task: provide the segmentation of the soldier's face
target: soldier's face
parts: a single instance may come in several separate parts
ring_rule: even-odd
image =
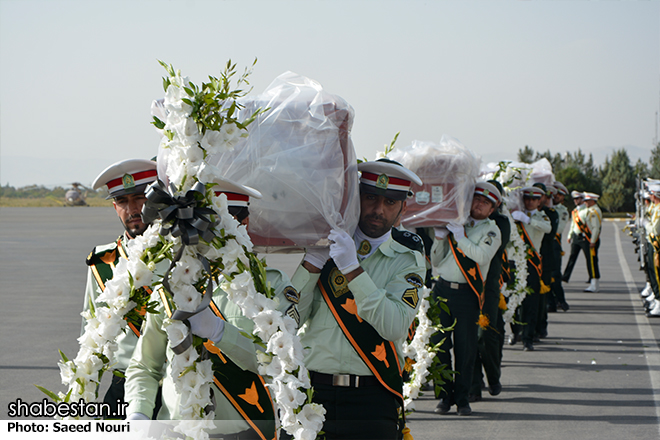
[[[394,200],[380,195],[361,193],[360,197],[361,205],[359,224],[360,229],[368,236],[374,238],[380,237],[390,230],[394,224],[398,223],[400,216],[405,212],[406,202]]]
[[[565,195],[563,194],[558,193],[558,194],[554,196],[554,204],[557,205],[563,203],[565,198]]]
[[[494,204],[491,200],[484,196],[479,194],[475,194],[472,202],[470,214],[471,217],[476,220],[480,220],[488,218],[491,215],[495,208]]]
[[[147,225],[142,222],[141,213],[142,208],[146,200],[144,193],[132,194],[116,197],[113,202],[114,207],[120,220],[124,226],[127,233],[130,238],[134,238],[137,236],[142,234],[147,229]]]
[[[539,207],[541,203],[541,198],[523,197],[523,201],[525,206],[526,211],[532,211],[539,208]]]

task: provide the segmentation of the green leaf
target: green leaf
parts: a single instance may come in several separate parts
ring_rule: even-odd
[[[59,402],[62,400],[59,396],[52,392],[48,390],[43,387],[37,385],[33,385],[49,397],[55,402]]]
[[[62,359],[65,363],[68,362],[69,362],[69,360],[65,354],[60,350],[58,350]]]
[[[152,124],[157,128],[162,130],[163,129],[164,129],[166,124],[165,123],[155,116],[153,116],[153,120]]]

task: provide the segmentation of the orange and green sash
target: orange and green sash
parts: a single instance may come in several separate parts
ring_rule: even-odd
[[[258,434],[262,440],[276,440],[275,413],[271,397],[262,377],[255,373],[241,368],[225,355],[221,351],[212,341],[208,340],[203,344],[209,354],[213,367],[214,383],[232,405],[243,418]],[[172,317],[172,311],[163,290],[159,289],[159,293],[168,317]],[[225,317],[215,303],[211,300],[210,307],[215,315],[226,321]]]
[[[502,253],[502,259],[501,263],[502,269],[500,275],[499,282],[500,290],[504,284],[509,282],[511,275],[511,267],[508,258],[508,254],[506,248]]]
[[[521,222],[516,221],[516,224],[521,237],[526,245],[528,258],[527,260],[530,265],[535,269],[540,278],[542,274],[541,257],[538,253],[534,247],[532,242],[524,226]]]
[[[454,235],[450,232],[449,239],[449,245],[458,266],[471,288],[478,298],[480,309],[481,311],[483,308],[485,287],[483,277],[478,264],[473,260],[466,256],[462,250],[458,248]]]
[[[356,302],[345,277],[339,270],[331,258],[322,269],[318,284],[323,297],[325,301],[345,336],[369,369],[381,384],[398,398],[403,406],[403,386],[402,373],[395,345],[392,341],[385,340],[370,324],[358,316]]]
[[[580,219],[579,215],[575,215],[575,223],[578,228],[583,234],[589,243],[591,243],[591,233],[590,229],[586,223],[581,219]]]

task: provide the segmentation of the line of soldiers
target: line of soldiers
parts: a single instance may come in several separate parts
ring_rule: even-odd
[[[503,189],[497,180],[476,183],[468,222],[419,231],[421,236],[398,227],[413,182],[421,186],[420,178],[397,162],[384,159],[359,164],[361,214],[356,231],[331,230],[329,248],[309,248],[292,278],[282,272],[268,267],[267,277],[278,296],[280,311],[305,326],[300,338],[308,350],[304,359],[315,391],[313,401],[324,405],[326,412],[323,428],[327,439],[401,438],[404,426],[402,373],[405,361],[401,350],[418,310],[429,263],[439,276],[433,284],[433,296],[446,298],[450,312],[434,318],[445,327],[456,321],[453,331],[434,335],[435,341],[445,338],[439,359],[451,368],[454,354],[453,380],[443,386],[436,412],[444,415],[456,404],[459,416],[472,414],[469,403],[480,399],[483,368],[491,396],[501,393],[501,363],[505,329],[501,307],[501,288],[508,276],[507,250],[512,224],[526,244],[529,254],[527,283],[532,290],[518,310],[517,321],[526,324],[513,326],[510,345],[522,339],[524,350],[534,350],[534,343],[547,335],[547,311],[568,310],[561,283],[561,236],[569,215],[562,203],[568,192],[560,182],[548,187],[539,183],[523,190],[524,210],[512,212],[511,219],[502,208]],[[228,439],[276,439],[274,407],[258,371],[257,352],[261,349],[241,332],[252,332],[253,325],[218,287],[209,308],[188,319],[192,333],[208,340],[213,355],[216,428],[212,434]],[[173,354],[163,321],[173,314],[161,292],[151,294],[160,304],[157,314],[147,313],[140,329],[135,326],[118,340],[117,370],[126,377],[114,379],[104,400],[112,405],[128,402],[128,420],[181,419],[180,399],[170,374]],[[110,245],[97,246],[86,260],[90,268],[85,297],[85,309],[101,294],[120,258],[126,258],[125,246],[148,228],[141,217],[145,188],[157,179],[155,162],[132,158],[109,166],[93,183],[94,190],[106,185],[125,233]],[[591,285],[598,289],[598,227],[577,207],[572,216],[569,238],[572,246],[587,240],[593,273]],[[236,220],[248,226],[250,198],[260,197],[259,191],[220,178],[216,181],[216,197],[223,193]],[[239,397],[255,383],[260,385],[258,403]],[[594,200],[598,197],[588,193],[584,199]]]
[[[658,274],[660,262],[660,181],[643,182],[644,186],[637,191],[637,211],[634,223],[635,229],[633,235],[640,261],[640,267],[645,273],[647,282],[645,288],[640,292],[647,317],[660,317],[660,278]]]
[[[353,438],[398,439],[404,428],[402,370],[405,364],[401,348],[419,308],[426,267],[422,239],[415,234],[393,228],[405,211],[412,183],[422,184],[420,178],[396,162],[381,160],[359,164],[361,212],[357,229],[351,232],[331,230],[329,248],[310,248],[292,278],[277,270],[268,269],[267,278],[278,296],[280,311],[294,318],[299,326],[307,325],[301,337],[303,345],[310,348],[304,358],[314,390],[314,402],[323,404],[326,411],[323,430],[327,439]],[[275,409],[258,371],[257,352],[261,349],[241,333],[252,331],[253,325],[218,287],[209,307],[188,319],[192,333],[207,340],[214,373],[215,429],[209,434],[226,439],[277,439]],[[156,289],[151,295],[159,304],[158,313],[147,313],[140,327],[134,326],[117,340],[118,347],[116,369],[126,379],[114,378],[104,400],[112,405],[127,403],[128,420],[181,419],[190,415],[180,413],[180,396],[171,377],[173,352],[164,323],[172,314],[162,293]],[[156,162],[131,159],[113,164],[101,173],[94,182],[94,190],[106,185],[118,216],[125,229],[124,234],[109,245],[97,246],[87,259],[89,270],[85,299],[86,310],[103,291],[120,259],[127,258],[126,244],[145,232],[147,227],[140,214],[145,201],[145,188],[157,179]],[[218,178],[215,194],[225,193],[231,214],[247,226],[249,197],[260,197],[259,191]],[[243,398],[256,383],[259,401]]]

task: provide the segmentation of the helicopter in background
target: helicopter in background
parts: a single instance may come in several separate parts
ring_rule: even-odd
[[[88,188],[78,182],[74,182],[71,189],[67,190],[65,197],[65,206],[89,206],[85,200],[87,195]]]

